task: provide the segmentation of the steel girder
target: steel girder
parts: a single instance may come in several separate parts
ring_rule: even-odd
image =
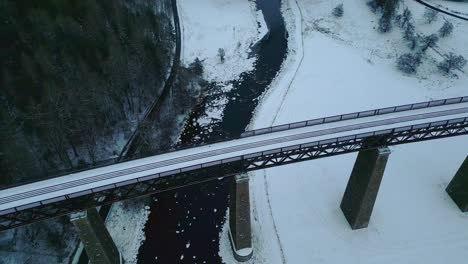
[[[247,165],[246,171],[250,171],[283,165],[291,163],[332,156],[344,154],[368,149],[416,142],[456,136],[468,134],[468,118],[457,119],[404,127],[361,134],[308,143],[244,156],[244,161]]]
[[[2,212],[0,216],[0,231],[5,230],[86,209],[125,200],[201,183],[235,175],[239,173],[289,164],[293,163],[349,153],[384,146],[389,146],[468,134],[468,117],[450,120],[403,127],[313,142],[276,149],[242,156],[214,163],[201,165],[159,174],[101,187],[91,190],[69,195],[64,199],[53,199],[28,205]]]

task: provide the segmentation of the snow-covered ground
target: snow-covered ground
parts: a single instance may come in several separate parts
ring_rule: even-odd
[[[253,173],[250,183],[254,256],[250,263],[462,263],[468,256],[468,215],[461,213],[445,192],[445,188],[467,155],[468,138],[460,137],[393,147],[368,229],[352,231],[340,210],[339,205],[357,154],[350,154],[264,170]],[[468,77],[466,68],[455,78],[440,74],[435,64],[443,59],[435,51],[428,50],[416,75],[406,75],[397,70],[395,61],[398,56],[409,51],[399,28],[395,26],[390,34],[382,34],[376,31],[378,17],[369,10],[364,1],[285,0],[283,10],[289,33],[289,58],[282,71],[262,99],[250,128],[257,128],[343,113],[427,100],[468,95]],[[424,7],[413,1],[403,1],[399,12],[406,6],[412,11],[417,33],[436,33],[446,19],[455,25],[454,35],[440,40],[436,49],[443,53],[453,52],[468,58],[468,22],[441,15],[433,24],[424,24],[422,17]],[[234,263],[225,226],[221,235],[220,254],[226,263]],[[334,18],[330,11],[340,3],[344,3],[344,17]]]
[[[149,206],[145,205],[145,201],[137,201],[120,202],[113,205],[112,210],[107,218],[106,225],[114,241],[118,241],[116,244],[126,263],[137,263],[137,253],[141,244],[143,243],[145,236],[143,228],[149,216]],[[128,210],[133,213],[129,215]]]
[[[191,63],[197,58],[203,62],[204,70],[204,78],[209,81],[222,82],[230,81],[238,78],[241,73],[253,69],[255,61],[254,57],[248,58],[251,46],[257,42],[265,32],[266,27],[261,12],[256,12],[255,1],[241,0],[179,0],[178,4],[181,21],[183,39],[182,58],[182,62],[187,65]],[[222,64],[218,55],[219,48],[225,50],[225,60]]]
[[[250,56],[252,47],[267,34],[268,30],[262,12],[257,10],[255,1],[243,0],[178,0],[178,5],[181,23],[182,40],[182,63],[188,65],[198,58],[202,63],[204,70],[204,79],[217,85],[208,93],[216,98],[206,106],[205,113],[197,120],[190,120],[202,126],[206,126],[221,119],[225,106],[229,100],[227,93],[233,89],[233,82],[240,78],[241,73],[253,70],[256,60],[256,56]],[[223,63],[219,55],[220,48],[225,52]]]

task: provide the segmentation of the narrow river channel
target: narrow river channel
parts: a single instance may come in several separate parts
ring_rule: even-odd
[[[228,202],[228,188],[229,178],[205,184],[183,188],[154,195],[149,218],[145,228],[146,240],[139,250],[138,263],[142,264],[151,263],[222,263],[218,254],[219,246],[219,234],[223,224]],[[239,136],[250,122],[254,110],[258,103],[258,98],[267,88],[280,69],[287,53],[287,34],[283,18],[280,10],[281,6],[280,0],[256,0],[257,8],[262,11],[269,30],[269,35],[258,43],[253,52],[257,59],[256,67],[253,71],[242,74],[240,81],[235,84],[227,98],[232,98],[226,106],[222,121],[214,127],[210,133],[202,132],[188,125],[183,132],[182,145],[192,143],[195,136],[205,142],[219,139]],[[194,118],[203,115],[203,107],[195,110],[190,116]]]

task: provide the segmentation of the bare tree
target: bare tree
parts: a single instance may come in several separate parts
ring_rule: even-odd
[[[414,50],[417,46],[418,39],[415,32],[415,28],[413,24],[410,22],[408,22],[406,26],[403,34],[403,38],[408,41],[408,44],[411,50]]]
[[[424,19],[427,24],[431,24],[433,22],[437,20],[438,16],[437,16],[438,14],[436,10],[430,8],[426,8],[423,17]]]
[[[437,42],[439,39],[439,38],[436,34],[432,34],[428,36],[425,36],[420,39],[421,47],[420,47],[422,52],[424,52],[430,47],[434,47]]]
[[[225,59],[225,50],[223,48],[219,48],[218,51],[218,55],[220,59],[220,62],[223,63],[224,63]]]
[[[438,69],[441,71],[445,74],[446,74],[450,73],[453,69],[457,69],[461,70],[467,63],[466,59],[463,56],[454,54],[455,53],[450,53],[446,56],[445,60],[438,64]]]
[[[406,29],[409,24],[410,24],[412,19],[412,15],[411,11],[407,8],[405,8],[402,14],[395,17],[396,22],[401,28]]]
[[[400,56],[397,60],[397,66],[399,70],[403,72],[408,74],[412,74],[417,72],[417,69],[421,63],[421,55],[420,53],[412,54],[408,53]]]
[[[439,33],[440,37],[444,38],[445,37],[449,36],[452,32],[454,28],[453,24],[451,22],[447,21],[445,21],[445,22],[441,28],[440,27]]]
[[[382,15],[380,19],[379,20],[379,24],[378,29],[381,33],[385,33],[390,31],[392,27],[392,22],[395,16],[395,14],[399,6],[400,0],[372,0],[367,3],[367,4],[371,9],[374,13],[381,13]]]

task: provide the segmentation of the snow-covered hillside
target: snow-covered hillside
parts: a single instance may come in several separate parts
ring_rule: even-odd
[[[352,231],[340,210],[339,205],[357,154],[350,154],[254,172],[250,183],[254,256],[250,263],[462,263],[468,256],[468,215],[462,214],[446,193],[444,189],[468,154],[468,139],[463,137],[393,147],[368,229]],[[436,34],[444,22],[449,20],[454,26],[453,35],[439,40],[436,47],[427,51],[416,74],[404,74],[397,69],[396,60],[400,55],[411,51],[402,36],[402,30],[394,25],[392,32],[383,34],[377,31],[379,17],[370,11],[364,1],[285,0],[283,10],[289,33],[290,53],[282,72],[262,99],[250,128],[256,128],[344,113],[427,100],[468,95],[468,69],[455,72],[458,77],[443,75],[436,64],[444,59],[438,53],[454,52],[468,58],[468,22],[439,14],[434,22],[427,24],[422,17],[426,9],[414,1],[401,1],[400,14],[406,6],[412,13],[417,34]],[[234,263],[225,227],[223,231],[220,253],[226,263]],[[339,19],[330,13],[340,3],[344,3],[344,15]]]

